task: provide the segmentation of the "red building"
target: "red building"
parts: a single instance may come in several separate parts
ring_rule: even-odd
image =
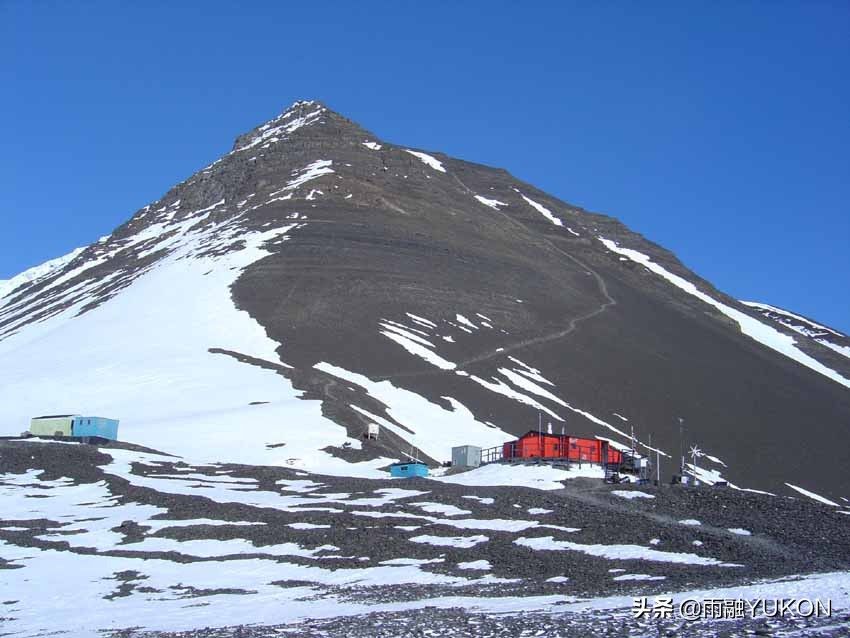
[[[502,448],[502,459],[544,458],[551,459],[564,459],[574,462],[584,462],[601,464],[605,462],[618,465],[622,463],[623,457],[621,452],[613,448],[608,441],[575,437],[570,435],[558,435],[529,431],[518,439],[504,444]]]

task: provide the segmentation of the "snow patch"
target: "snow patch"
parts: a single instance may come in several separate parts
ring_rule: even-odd
[[[272,144],[283,140],[288,135],[302,127],[315,123],[324,112],[323,108],[319,107],[304,115],[305,107],[312,107],[315,102],[308,101],[304,102],[296,102],[292,107],[276,118],[267,123],[257,130],[261,131],[245,144],[232,152],[241,152],[262,144],[264,148]]]
[[[668,552],[650,549],[636,545],[624,545],[584,544],[567,541],[554,540],[550,535],[546,537],[529,538],[521,537],[513,543],[536,550],[564,551],[563,550],[575,551],[610,560],[639,560],[680,564],[711,566],[740,566],[732,563],[724,563],[716,559],[699,556],[695,554]]]
[[[478,544],[486,542],[490,539],[486,536],[480,535],[471,536],[451,537],[427,535],[421,535],[408,539],[412,542],[437,546],[444,546],[465,549],[471,548]]]
[[[327,174],[331,174],[335,172],[331,167],[334,162],[331,160],[316,160],[300,170],[293,171],[293,177],[284,188],[270,193],[270,196],[273,197],[281,193],[294,190],[307,182]]]
[[[466,510],[447,504],[428,502],[412,502],[409,504],[419,508],[428,513],[433,513],[442,514],[446,516],[455,516],[468,514],[472,513],[468,510]]]
[[[395,422],[367,411],[357,406],[351,406],[378,424],[392,431],[433,459],[451,459],[451,447],[468,444],[471,440],[484,447],[498,446],[511,436],[498,428],[493,428],[476,420],[474,416],[463,404],[451,397],[444,397],[451,409],[442,407],[415,393],[395,386],[389,381],[373,381],[364,376],[321,361],[314,368],[359,386],[387,407],[387,413]],[[405,426],[400,428],[396,423]]]
[[[789,487],[799,493],[820,503],[836,507],[840,507],[839,504],[815,493],[795,485],[788,483],[784,483]]]
[[[643,574],[624,574],[619,576],[613,577],[612,580],[620,582],[621,581],[651,581],[664,580],[667,578],[663,576],[654,576]]]
[[[789,318],[808,325],[816,330],[828,332],[839,337],[846,337],[846,335],[801,316],[786,310],[767,304],[749,301],[741,301],[743,304],[761,311],[773,313]],[[789,327],[793,327],[792,325],[783,323]]]
[[[64,267],[85,250],[85,247],[77,248],[63,256],[49,260],[37,266],[30,268],[7,280],[0,280],[0,308],[4,305],[3,298],[22,285],[36,281]]]
[[[484,205],[498,211],[500,206],[508,206],[508,204],[495,199],[491,199],[478,195],[474,195],[475,199]]]
[[[403,149],[408,153],[416,157],[421,161],[430,167],[440,172],[447,173],[441,162],[432,156],[425,153],[408,149]]]
[[[516,465],[506,465],[494,463],[458,474],[432,479],[442,482],[468,486],[519,486],[545,490],[563,489],[561,481],[579,477],[604,478],[604,473],[601,467],[593,465],[586,465],[565,470],[545,465],[536,466]]]
[[[636,490],[613,490],[611,494],[627,499],[631,500],[638,499],[654,499],[655,496],[647,493]]]
[[[409,312],[404,313],[417,323],[433,329],[437,328],[437,325],[429,320],[422,317]]]
[[[443,370],[455,370],[456,364],[441,357],[432,350],[433,344],[411,333],[390,324],[385,323],[381,325],[386,329],[380,331],[380,333],[404,348],[408,352],[413,355],[419,357],[428,363]]]
[[[849,388],[850,380],[841,375],[795,347],[796,342],[793,337],[780,332],[774,328],[740,311],[718,301],[701,291],[692,283],[681,277],[670,272],[654,262],[646,255],[635,250],[618,247],[616,242],[599,237],[604,246],[613,252],[624,256],[654,272],[684,291],[716,308],[722,313],[738,323],[742,333],[769,348]]]
[[[529,205],[545,217],[553,224],[557,226],[563,226],[563,222],[550,210],[537,202],[529,198],[516,189],[514,189]]]
[[[465,495],[461,497],[470,500],[475,500],[485,505],[490,505],[494,503],[494,499],[491,497],[481,497],[474,495]]]

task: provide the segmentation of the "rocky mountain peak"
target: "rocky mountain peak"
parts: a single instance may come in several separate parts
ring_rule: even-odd
[[[250,131],[237,137],[232,148],[232,152],[241,152],[257,148],[265,149],[286,139],[293,132],[303,127],[316,123],[324,116],[329,113],[328,109],[320,103],[312,100],[298,100],[284,110],[281,114]]]
[[[708,452],[699,476],[777,492],[791,484],[836,497],[846,493],[846,476],[820,460],[847,437],[843,424],[850,418],[850,358],[838,336],[802,342],[800,332],[722,294],[667,252],[612,219],[576,208],[505,172],[426,150],[390,144],[316,101],[298,101],[274,118],[237,138],[232,151],[178,184],[110,234],[43,275],[20,284],[0,301],[0,363],[15,373],[0,378],[0,401],[11,424],[35,414],[80,409],[123,417],[128,438],[155,448],[166,435],[174,452],[188,454],[203,444],[211,455],[248,462],[329,468],[338,462],[380,464],[416,448],[422,459],[447,460],[452,445],[496,446],[546,420],[558,432],[607,438],[628,446],[633,425],[640,449],[660,449],[664,475],[677,471],[681,417],[687,425],[688,440]],[[87,363],[87,376],[71,374],[54,360],[65,349]],[[140,405],[136,383],[142,377],[170,380],[150,387]],[[380,441],[360,440],[369,423],[382,424]],[[42,386],[19,382],[37,361]],[[211,433],[209,440],[178,434],[184,428]],[[798,445],[802,425],[812,434],[805,450]],[[242,440],[243,424],[252,424],[257,436]]]

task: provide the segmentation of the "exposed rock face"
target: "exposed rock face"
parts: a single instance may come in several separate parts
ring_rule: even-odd
[[[0,300],[0,366],[26,354],[29,332],[45,320],[76,322],[123,295],[167,261],[203,259],[233,269],[232,298],[278,345],[275,359],[229,346],[224,338],[208,342],[210,359],[223,357],[279,373],[308,399],[322,400],[322,413],[358,439],[369,421],[381,421],[386,437],[350,450],[328,441],[334,454],[352,461],[397,454],[415,444],[423,455],[442,461],[442,447],[428,437],[444,439],[432,413],[419,412],[397,388],[427,398],[439,412],[514,434],[538,427],[538,413],[557,432],[604,436],[625,444],[632,425],[641,441],[661,448],[664,478],[677,468],[681,444],[697,444],[712,456],[697,463],[742,486],[787,493],[787,482],[835,499],[850,495],[850,480],[838,457],[850,442],[850,359],[846,353],[802,336],[786,323],[766,321],[761,310],[732,300],[683,266],[675,256],[612,219],[567,205],[501,170],[390,144],[316,102],[298,102],[274,120],[238,138],[230,154],[181,183],[101,241],[41,277],[17,287]],[[834,343],[847,346],[847,338],[833,331]],[[18,418],[34,405],[1,416]],[[182,330],[177,320],[162,331]],[[20,432],[19,423],[1,425]]]

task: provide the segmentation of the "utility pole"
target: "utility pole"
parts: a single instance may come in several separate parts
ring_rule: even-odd
[[[680,457],[681,461],[680,470],[680,474],[684,476],[685,458],[684,448],[683,429],[684,431],[683,424],[684,420],[682,417],[678,417],[679,422],[680,436]]]
[[[542,436],[542,415],[540,411],[538,411],[538,432],[539,454],[541,459],[544,455],[544,448]]]
[[[652,446],[652,435],[650,431],[648,434],[647,457],[647,459],[651,458]],[[657,477],[656,481],[656,485],[660,485],[660,469],[658,463],[658,454],[657,456],[656,465]]]
[[[656,461],[657,473],[657,484],[660,485],[660,452],[657,448],[656,450],[657,462]]]

